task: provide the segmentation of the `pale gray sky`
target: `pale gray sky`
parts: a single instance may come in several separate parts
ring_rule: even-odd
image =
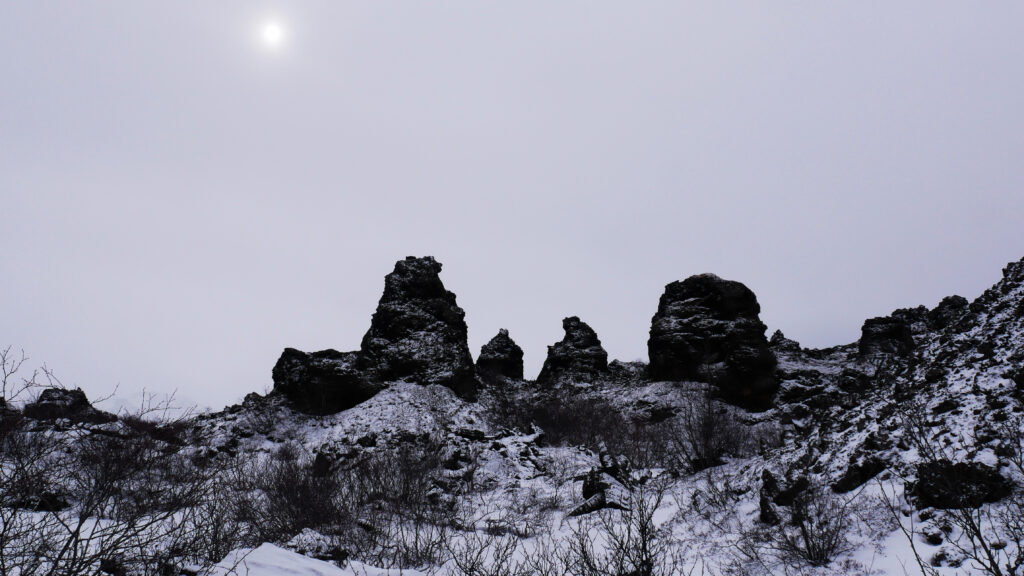
[[[94,396],[111,389],[172,391],[216,408],[270,384],[270,370],[283,347],[356,349],[396,258],[432,254],[445,264],[443,279],[466,311],[473,353],[502,326],[526,349],[526,374],[535,375],[565,316],[578,315],[594,327],[614,359],[645,359],[649,322],[665,283],[706,271],[746,283],[758,296],[766,323],[809,346],[826,346],[856,340],[863,319],[958,292],[971,299],[999,278],[1001,266],[1024,255],[1024,2],[475,2],[139,2],[5,2],[0,11],[0,343],[24,349]],[[274,18],[285,32],[277,50],[262,44],[259,27]]]

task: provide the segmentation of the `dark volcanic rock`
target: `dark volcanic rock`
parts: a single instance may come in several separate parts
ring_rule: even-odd
[[[934,329],[941,329],[952,324],[964,315],[968,310],[969,303],[964,297],[955,295],[944,298],[935,308],[928,312],[928,319],[930,326]]]
[[[449,387],[462,397],[473,397],[475,393],[475,371],[467,340],[467,330],[464,311],[456,305],[456,296],[445,288],[439,277],[442,265],[430,257],[419,258],[409,257],[396,263],[394,271],[385,278],[385,289],[368,331],[362,340],[360,367],[372,373],[373,379],[381,381],[408,380],[424,384],[439,384]]]
[[[282,393],[301,411],[316,414],[330,414],[352,407],[370,398],[382,388],[381,384],[370,381],[357,367],[359,353],[328,350],[308,354],[291,348],[286,348],[272,370],[275,391]]]
[[[769,345],[772,350],[780,352],[801,352],[801,347],[799,343],[786,337],[781,330],[776,330],[769,341]]]
[[[77,422],[102,423],[116,421],[117,417],[113,414],[95,409],[88,400],[84,392],[79,388],[74,389],[48,388],[42,391],[37,401],[25,404],[23,411],[24,416],[39,420],[51,420],[61,418],[67,418]]]
[[[577,317],[563,318],[564,339],[548,348],[548,354],[537,380],[540,383],[551,383],[568,380],[591,380],[606,373],[608,368],[607,354],[593,329]]]
[[[776,357],[769,348],[765,333],[766,328],[759,318],[760,307],[753,292],[741,283],[722,279],[712,274],[703,274],[667,285],[652,323],[648,345],[650,360],[650,377],[654,380],[691,380],[708,381],[718,386],[721,394],[727,401],[749,409],[767,409],[778,386],[775,375]]]
[[[927,333],[931,328],[928,318],[928,309],[924,306],[918,306],[914,308],[897,309],[891,315],[891,317],[900,320],[907,325],[913,337]]]
[[[912,351],[914,347],[914,338],[910,327],[905,320],[891,316],[867,319],[862,327],[862,335],[859,341],[859,354],[863,357],[875,356],[880,354],[905,355]]]
[[[982,464],[961,462],[954,463],[947,460],[939,460],[922,463],[917,466],[917,481],[913,486],[912,492],[919,507],[933,507],[943,509],[966,508],[979,508],[982,504],[999,501],[1011,493],[1013,484],[991,467]]]
[[[481,352],[477,361],[477,369],[482,372],[486,372],[520,380],[523,378],[523,350],[511,339],[507,330],[502,327],[497,335],[481,348]]]

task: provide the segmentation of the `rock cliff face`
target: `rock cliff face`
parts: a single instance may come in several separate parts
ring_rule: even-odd
[[[476,365],[479,372],[488,373],[521,380],[523,376],[523,351],[512,339],[506,329],[500,329],[498,334],[482,347],[481,352]]]
[[[749,409],[769,408],[777,386],[775,375],[776,359],[769,347],[765,334],[766,327],[759,319],[760,308],[754,293],[741,283],[722,279],[712,274],[703,274],[667,285],[652,323],[648,345],[650,361],[650,377],[654,380],[694,380],[710,382],[718,386],[720,392],[727,401]]]
[[[538,383],[548,384],[571,380],[582,381],[591,381],[608,372],[607,354],[593,329],[577,317],[563,318],[564,339],[548,348],[548,354],[537,380]]]
[[[359,365],[379,381],[409,380],[424,384],[440,384],[450,388],[463,397],[472,397],[475,393],[475,377],[474,366],[467,342],[467,328],[464,311],[457,305],[455,295],[445,288],[439,277],[442,265],[431,257],[417,258],[410,257],[396,263],[394,271],[386,277],[384,293],[373,316],[370,329],[363,338]]]

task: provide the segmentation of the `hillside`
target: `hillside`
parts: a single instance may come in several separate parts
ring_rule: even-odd
[[[80,392],[24,385],[34,395],[0,404],[3,460],[0,496],[0,572],[11,573],[247,573],[272,573],[282,561],[298,574],[370,574],[382,568],[445,574],[952,574],[1023,574],[1024,555],[1024,260],[1006,266],[1002,280],[972,302],[958,296],[865,321],[859,342],[827,349],[805,349],[779,332],[767,338],[755,294],[741,283],[705,274],[668,284],[652,319],[648,364],[609,361],[598,334],[577,316],[563,319],[564,339],[551,345],[538,380],[523,380],[522,351],[503,329],[474,358],[467,344],[465,314],[440,279],[441,264],[429,257],[397,261],[359,351],[284,351],[272,369],[274,389],[221,411],[168,421],[97,411]],[[4,357],[5,375],[15,365]]]

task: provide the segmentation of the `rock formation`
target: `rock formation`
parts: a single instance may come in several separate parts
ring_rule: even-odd
[[[540,383],[552,383],[571,380],[590,381],[607,372],[608,368],[607,353],[603,348],[595,332],[591,327],[575,316],[563,319],[564,338],[560,342],[548,347],[548,354],[537,380]]]
[[[308,354],[291,348],[286,348],[274,367],[272,373],[276,390],[291,400],[296,408],[307,413],[320,414],[332,413],[352,407],[370,398],[383,387],[380,383],[369,380],[356,366],[358,362],[358,353],[327,350]]]
[[[650,377],[655,380],[689,380],[708,381],[718,386],[720,393],[727,401],[749,409],[767,409],[777,388],[775,369],[777,362],[765,336],[766,327],[759,319],[760,307],[753,292],[741,283],[722,279],[712,274],[703,274],[667,285],[652,323],[648,345],[650,361]]]
[[[521,380],[523,376],[523,350],[511,338],[505,328],[499,330],[498,334],[482,347],[476,365],[478,371]]]
[[[424,384],[440,384],[448,387],[464,398],[474,398],[476,385],[475,372],[468,346],[464,311],[456,305],[456,296],[444,287],[439,275],[442,266],[431,257],[409,257],[396,263],[394,271],[386,276],[384,291],[359,352],[342,352],[327,350],[308,354],[291,348],[285,350],[273,369],[274,390],[290,399],[295,407],[303,411],[320,414],[334,413],[351,407],[370,398],[391,381],[406,380]]]
[[[38,420],[52,420],[60,418],[66,418],[76,422],[99,423],[111,422],[117,420],[117,415],[98,410],[89,402],[85,393],[79,388],[74,389],[48,388],[43,390],[37,400],[25,405],[23,411],[24,416]]]
[[[969,303],[964,297],[956,295],[944,298],[935,308],[928,312],[928,320],[930,325],[933,329],[940,330],[952,324],[961,318],[968,310]]]
[[[475,393],[475,378],[474,365],[468,346],[465,313],[456,303],[456,296],[445,288],[439,277],[442,266],[432,257],[408,257],[396,263],[394,271],[385,278],[385,289],[368,331],[362,341],[359,365],[379,381],[411,380],[423,384],[439,384],[449,387],[462,397],[472,397]]]
[[[862,327],[862,335],[858,344],[859,354],[863,357],[870,357],[882,354],[902,356],[913,350],[914,344],[913,332],[905,319],[894,316],[885,316],[866,320]]]
[[[798,341],[787,338],[781,330],[776,330],[773,334],[769,341],[769,345],[772,350],[779,352],[783,351],[796,353],[801,351],[801,347]]]

